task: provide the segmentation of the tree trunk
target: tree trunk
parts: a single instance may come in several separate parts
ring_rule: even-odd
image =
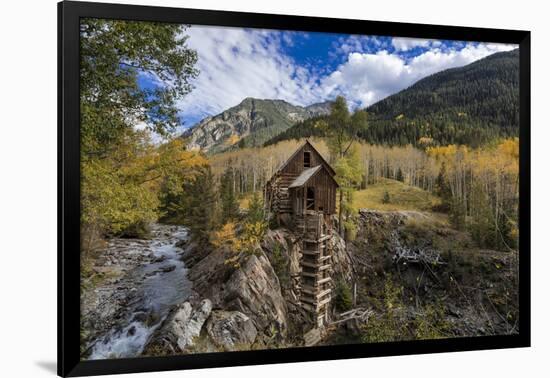
[[[343,233],[344,228],[343,225],[343,191],[344,190],[340,189],[339,194],[339,226],[339,233],[342,237],[344,236]]]

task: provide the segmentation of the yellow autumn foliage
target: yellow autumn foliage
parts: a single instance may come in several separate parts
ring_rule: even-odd
[[[222,226],[222,228],[212,233],[211,242],[214,247],[219,248],[225,245],[228,246],[232,246],[236,242],[235,227],[235,222],[228,222]]]
[[[192,180],[196,167],[207,165],[208,161],[202,154],[186,150],[184,142],[181,138],[176,138],[160,145],[153,143],[147,130],[128,132],[120,138],[118,145],[108,156],[101,158],[90,156],[83,157],[81,164],[82,179],[81,184],[82,211],[81,218],[84,227],[92,225],[109,234],[118,234],[137,224],[146,224],[156,220],[159,215],[159,191],[162,182],[177,177],[174,187],[182,187],[179,183],[183,178]]]
[[[440,162],[445,162],[446,166],[452,170],[461,169],[471,169],[475,176],[484,177],[488,175],[517,175],[519,171],[519,142],[518,138],[502,140],[495,148],[484,148],[472,149],[465,146],[450,145],[446,146],[428,147],[426,151],[428,155]]]
[[[239,142],[240,138],[238,135],[234,134],[232,134],[224,143],[227,145],[231,146],[234,145]]]
[[[229,247],[230,252],[224,263],[232,266],[236,268],[239,266],[242,257],[256,252],[259,245],[267,229],[267,224],[263,222],[244,223],[244,228],[240,235],[236,238],[234,223],[230,222],[222,227],[220,231],[214,233],[213,244],[218,247],[225,245]]]

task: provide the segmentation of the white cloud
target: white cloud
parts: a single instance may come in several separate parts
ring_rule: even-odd
[[[494,44],[467,44],[464,48],[457,50],[446,50],[435,48],[408,60],[395,54],[391,54],[384,50],[373,54],[365,53],[350,53],[346,62],[322,81],[322,87],[324,91],[324,95],[330,98],[342,93],[353,105],[365,107],[387,96],[405,88],[422,78],[445,69],[462,66],[499,51],[506,51],[518,47],[514,45]]]
[[[194,82],[195,89],[178,104],[182,114],[187,121],[186,128],[206,116],[216,114],[238,104],[246,97],[281,99],[297,105],[306,105],[332,99],[338,95],[344,95],[352,107],[364,107],[407,87],[426,76],[442,70],[465,65],[496,52],[514,49],[516,45],[473,43],[443,44],[439,41],[396,38],[384,40],[376,37],[350,36],[339,40],[334,50],[345,57],[343,61],[335,70],[327,71],[328,66],[301,66],[284,53],[283,47],[291,45],[293,41],[287,34],[274,31],[231,28],[193,26],[185,32],[190,35],[188,42],[190,47],[197,50],[199,56],[198,67],[201,73]],[[390,43],[401,52],[427,43],[428,50],[414,57],[403,57],[400,52],[389,53]]]
[[[412,49],[416,47],[428,47],[435,41],[427,39],[406,38],[402,37],[396,37],[392,39],[392,44],[394,48],[398,51],[407,51]]]
[[[335,42],[333,46],[335,50],[333,53],[337,55],[338,54],[348,54],[354,52],[371,52],[382,49],[388,48],[388,44],[383,40],[376,36],[351,35],[347,37],[343,37],[339,38],[337,42]]]
[[[246,97],[282,99],[294,104],[307,105],[320,100],[320,92],[314,76],[310,71],[298,65],[289,57],[282,53],[282,43],[290,44],[291,40],[283,33],[260,30],[248,30],[236,28],[204,27],[194,26],[185,31],[190,37],[188,41],[190,47],[197,50],[199,58],[198,65],[200,73],[194,83],[195,89],[180,102],[179,107],[187,119],[198,119],[208,115],[216,114],[238,104]]]

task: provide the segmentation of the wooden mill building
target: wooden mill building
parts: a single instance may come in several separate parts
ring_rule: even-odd
[[[336,192],[338,185],[334,178],[335,174],[334,170],[308,140],[276,171],[265,187],[266,204],[270,210],[279,220],[289,228],[293,229],[300,239],[301,247],[300,302],[302,306],[313,314],[318,326],[322,326],[327,320],[328,306],[331,300],[332,281],[330,276],[331,270],[331,251],[327,243],[331,237],[332,227],[331,216],[336,210]]]

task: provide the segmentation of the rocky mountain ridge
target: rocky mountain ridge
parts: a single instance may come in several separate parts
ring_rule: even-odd
[[[200,149],[212,153],[221,152],[237,145],[241,147],[250,146],[259,146],[272,137],[286,130],[296,123],[316,116],[325,115],[330,112],[330,102],[316,103],[306,107],[293,105],[283,100],[245,98],[241,103],[218,114],[204,119],[184,133],[183,137],[188,139],[188,147],[192,149]]]

